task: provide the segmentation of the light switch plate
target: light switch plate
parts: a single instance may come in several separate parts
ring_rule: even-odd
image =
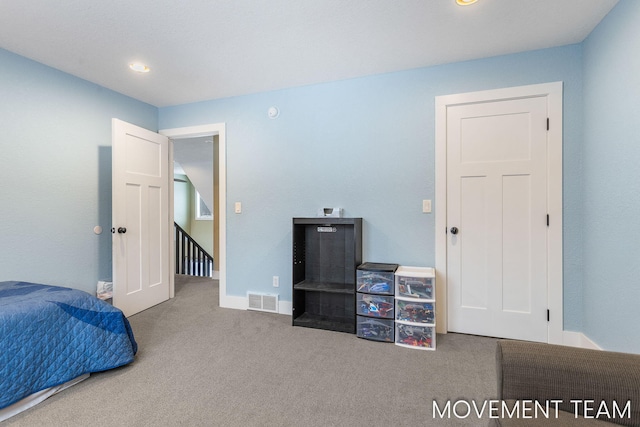
[[[432,210],[431,205],[431,200],[423,200],[422,203],[422,212],[425,213],[431,213]]]
[[[238,214],[242,213],[242,206],[241,202],[235,202],[235,213]]]

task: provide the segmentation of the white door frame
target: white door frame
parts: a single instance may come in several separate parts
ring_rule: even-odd
[[[547,98],[550,125],[547,135],[547,161],[548,175],[547,202],[550,221],[548,229],[548,307],[550,311],[548,326],[548,343],[563,344],[563,298],[562,209],[562,137],[563,133],[562,104],[562,82],[548,83],[435,97],[435,246],[436,290],[438,305],[436,325],[438,334],[448,332],[447,317],[448,313],[447,290],[447,162],[447,107],[463,104],[541,96]]]
[[[219,248],[218,259],[214,261],[219,269],[219,305],[227,308],[226,281],[226,170],[226,127],[225,123],[219,123],[177,128],[165,129],[157,132],[170,138],[169,165],[173,165],[173,139],[179,139],[200,137],[207,136],[218,136],[219,151],[218,156],[219,160],[217,170],[219,187],[219,210],[213,214],[217,215],[219,220]],[[173,195],[173,186],[170,184],[169,206],[169,226],[173,229],[174,216]],[[175,284],[173,279],[175,275],[175,263],[171,261],[171,266],[170,297],[173,298],[175,294]],[[173,167],[169,167],[169,183],[174,181]],[[175,257],[175,249],[174,245],[170,245],[170,257],[172,261]]]

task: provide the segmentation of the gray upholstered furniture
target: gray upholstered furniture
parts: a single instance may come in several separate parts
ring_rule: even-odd
[[[538,412],[538,416],[534,418],[534,412],[529,412],[532,418],[514,417],[492,418],[489,424],[493,426],[595,426],[615,425],[640,426],[640,355],[610,352],[554,345],[506,340],[499,340],[497,346],[496,361],[497,365],[498,399],[513,404],[519,404],[523,407],[528,399],[544,403],[555,400],[560,402],[550,404],[551,411],[548,418],[544,417],[544,412]],[[587,406],[592,408],[585,417],[583,412],[585,401]],[[598,419],[594,418],[599,411],[602,416]],[[617,403],[618,411],[614,408],[614,399]],[[557,405],[557,417],[553,408]],[[606,412],[613,417],[608,419]]]

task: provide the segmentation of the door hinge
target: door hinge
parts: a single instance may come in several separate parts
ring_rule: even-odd
[[[548,228],[550,224],[550,218],[548,213],[546,216],[546,224]]]
[[[547,322],[551,321],[550,320],[550,311],[551,310],[547,309]]]
[[[546,124],[547,132],[550,128],[550,119],[548,118],[547,117]]]

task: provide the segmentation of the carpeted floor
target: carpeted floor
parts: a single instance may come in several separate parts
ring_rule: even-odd
[[[488,423],[473,414],[464,419],[434,417],[433,400],[442,408],[448,399],[481,402],[496,397],[495,355],[496,339],[456,334],[437,335],[437,351],[422,351],[359,339],[355,335],[291,326],[290,316],[219,308],[217,282],[209,279],[190,279],[180,275],[176,282],[176,298],[129,318],[140,349],[134,363],[126,367],[92,375],[89,379],[2,423],[7,426],[366,426],[482,426]]]

